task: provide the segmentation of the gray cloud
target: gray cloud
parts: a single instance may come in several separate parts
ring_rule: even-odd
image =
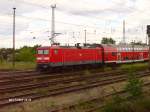
[[[40,8],[43,9],[42,6],[41,8],[39,4],[39,6],[28,2],[24,2],[23,0],[0,0],[0,13],[8,14],[12,14],[13,10],[11,9],[14,7],[16,7],[16,12],[20,14],[32,12],[38,10],[40,10]]]
[[[88,0],[57,0],[58,2],[56,10],[60,11],[59,12],[58,14],[56,11],[56,19],[60,20],[67,23],[74,23],[78,24],[89,25],[89,27],[87,26],[88,31],[97,29],[100,30],[96,32],[101,32],[106,29],[112,25],[116,30],[113,36],[116,37],[122,36],[122,18],[124,19],[125,18],[127,22],[127,27],[131,26],[130,30],[131,31],[126,33],[129,35],[139,35],[133,30],[135,25],[139,22],[139,24],[145,23],[145,24],[149,22],[149,19],[148,14],[145,14],[145,6],[147,6],[149,10],[148,4],[147,2],[143,2],[149,0],[142,0],[143,5],[141,5],[141,0],[107,0],[102,4],[101,5],[102,0],[93,0],[89,2]],[[28,16],[29,18],[20,17],[17,16],[17,20],[16,31],[18,37],[18,41],[22,44],[18,45],[21,46],[29,43],[27,42],[33,40],[31,34],[30,36],[30,31],[27,31],[27,29],[30,30],[30,29],[34,31],[41,28],[43,25],[43,29],[44,28],[48,26],[46,24],[50,27],[49,23],[50,21],[44,24],[43,23],[44,20],[42,21],[33,18],[44,17],[42,18],[48,19],[48,16],[50,16],[50,9],[49,5],[51,4],[46,4],[47,0],[14,0],[0,0],[0,35],[2,35],[0,38],[10,37],[11,39],[12,31],[12,9],[14,6],[18,9],[16,11],[17,15],[19,15]],[[55,26],[57,31],[62,29],[67,31],[65,32],[72,31],[78,31],[83,30],[83,27],[74,26],[70,26],[67,24],[59,24]],[[45,35],[38,31],[37,37],[41,39],[42,40],[35,40],[41,43],[44,38],[48,38],[46,33]],[[105,25],[105,21],[109,20],[108,18],[113,21],[113,20],[118,22],[114,24],[116,25],[115,26],[110,23]],[[141,14],[137,9],[138,6],[141,6],[140,9],[143,9],[145,15],[141,17]],[[1,14],[7,14],[11,17],[8,20],[2,17],[3,15]],[[101,29],[93,27],[91,29],[90,25],[93,26],[97,25],[95,26],[101,27]],[[6,46],[9,45],[8,41],[5,42]],[[3,22],[7,23],[1,25],[2,21]],[[64,39],[66,39],[66,35],[65,34]],[[121,20],[121,22],[120,23],[117,21]],[[135,24],[131,25],[134,21]],[[93,19],[97,17],[99,19]],[[116,26],[117,28],[118,26],[118,32],[117,30]],[[42,42],[48,42],[46,41],[48,40],[44,41]],[[138,4],[135,3],[138,1]],[[42,7],[42,5],[44,6],[46,7]],[[36,5],[39,4],[41,5]],[[44,8],[47,7],[46,9]],[[139,13],[134,13],[137,12]],[[43,14],[46,13],[48,14]],[[29,25],[30,27],[27,26]],[[106,32],[107,34],[107,29]],[[20,32],[23,31],[25,32]]]
[[[115,3],[115,4],[109,7],[105,8],[100,8],[102,7],[104,7],[100,5],[98,9],[98,7],[94,9],[85,9],[81,7],[79,10],[78,7],[74,7],[73,4],[71,8],[71,6],[66,7],[65,4],[60,7],[57,8],[57,10],[66,12],[67,13],[75,15],[85,16],[89,16],[102,15],[106,15],[121,14],[128,14],[133,13],[136,9],[135,2],[138,0],[132,0],[131,2],[133,3],[130,3],[131,6],[128,5],[130,4],[128,3],[124,1],[118,2],[120,3]]]
[[[3,35],[7,36],[11,35],[13,31],[11,30],[13,30],[12,25],[13,24],[6,24],[8,25],[4,25],[0,26],[0,34]],[[28,24],[16,24],[16,34],[18,34],[22,31],[23,31],[28,28]]]
[[[92,10],[79,10],[69,11],[70,14],[79,15],[85,16],[89,16],[94,15],[92,16],[97,15],[105,15],[120,14],[121,13],[126,14],[131,13],[135,10],[133,9],[131,9],[127,8],[129,9],[119,8],[113,9],[115,8],[110,8],[108,9],[104,9],[100,10],[102,9]]]
[[[27,14],[25,13],[30,13],[36,11],[41,9],[39,8],[43,9],[44,8],[34,5],[33,5],[29,3],[24,3],[23,0],[0,0],[0,22],[1,20],[0,27],[0,34],[6,36],[11,35],[12,33],[12,21],[13,9],[11,8],[16,7],[16,34],[18,34],[22,31],[26,30],[31,21],[32,21],[34,20],[22,17],[22,15]],[[3,23],[5,24],[2,24]]]

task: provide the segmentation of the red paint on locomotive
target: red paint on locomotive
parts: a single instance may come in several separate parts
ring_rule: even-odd
[[[37,48],[37,54],[36,56],[37,60],[37,64],[38,66],[46,68],[47,67],[52,67],[69,66],[87,64],[103,64],[103,62],[106,63],[129,63],[139,61],[144,61],[148,60],[148,47],[146,46],[134,46],[134,48],[130,45],[101,45],[98,47],[80,47],[82,48],[74,47],[65,47],[57,46],[45,47],[41,47]]]

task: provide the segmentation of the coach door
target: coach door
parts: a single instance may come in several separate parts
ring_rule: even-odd
[[[140,53],[140,57],[139,57],[141,61],[143,58],[143,53]]]
[[[120,63],[121,61],[121,53],[119,53],[121,52],[117,53],[117,59]]]

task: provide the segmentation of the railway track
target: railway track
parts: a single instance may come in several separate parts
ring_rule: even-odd
[[[99,105],[93,108],[90,108],[86,110],[84,112],[97,112],[99,110],[105,107],[104,106],[105,106],[105,104]],[[113,95],[116,95],[116,94],[120,95],[120,96],[123,95],[124,97],[129,97],[127,96],[126,91],[123,90],[122,91],[119,91],[115,93],[112,93],[112,94],[106,95],[106,97],[109,97],[109,96],[112,97]],[[143,92],[146,95],[146,94],[149,94],[150,92],[149,91],[150,91],[149,87],[150,87],[150,82],[148,82],[143,84],[144,91]],[[90,101],[94,101],[95,103],[98,102],[100,99],[94,99]],[[60,112],[60,111],[58,111],[57,110],[55,112]],[[148,89],[146,87],[148,87]],[[61,112],[63,112],[62,110]],[[88,101],[88,102],[90,102]],[[53,111],[54,112],[54,111]]]
[[[7,84],[7,82],[3,83],[5,82],[1,82],[0,85],[4,85],[1,87],[0,88],[0,93],[3,94],[1,93],[6,93],[10,92],[10,93],[18,91],[21,92],[21,90],[32,89],[42,87],[40,88],[47,87],[48,85],[56,87],[55,86],[55,85],[62,84],[66,84],[70,83],[69,84],[73,82],[76,82],[83,81],[88,78],[91,78],[95,76],[102,77],[104,78],[108,76],[107,74],[103,74],[102,76],[98,74],[94,74],[96,75],[88,76],[83,76],[83,77],[72,75],[75,77],[68,77],[64,79],[64,77],[53,80],[52,79],[49,81],[45,82],[45,79],[42,83],[41,80],[39,84],[39,82],[35,83],[31,82],[33,83],[29,83],[21,84],[22,85],[15,84],[11,85],[11,86]],[[104,80],[103,78],[101,81]],[[109,75],[112,76],[114,75]],[[22,82],[24,81],[19,81]],[[4,84],[6,83],[6,85]]]
[[[42,80],[44,76],[44,80],[42,83],[41,81],[36,83],[30,83],[28,82],[26,83],[22,81],[26,79],[24,78],[21,79],[17,77],[16,82],[10,82],[10,80],[7,82],[6,80],[0,82],[0,94],[2,94],[0,98],[0,107],[6,106],[12,104],[19,103],[23,100],[19,101],[14,101],[10,102],[10,99],[30,99],[35,100],[41,98],[57,95],[65,93],[78,91],[95,87],[101,86],[118,82],[126,80],[127,73],[117,71],[115,72],[108,72],[101,74],[103,73],[97,73],[90,75],[84,75],[78,74],[77,76],[73,74],[72,75],[67,74],[64,76],[61,74],[56,75],[58,76],[53,75],[49,75],[47,74],[42,77],[40,76],[38,76],[38,78],[42,78]],[[150,74],[150,72],[146,71],[148,72],[141,72],[137,73],[138,78],[139,77],[143,77],[146,76]],[[42,89],[45,88],[46,92],[45,94],[42,94],[34,90],[40,88]],[[3,95],[7,92],[7,96]],[[21,83],[20,84],[19,86],[17,82]],[[49,81],[47,81],[48,77],[49,77]],[[30,80],[26,77],[27,79],[25,80]],[[15,93],[15,95],[12,94]],[[36,77],[37,79],[37,76],[35,76]]]
[[[27,77],[35,75],[40,75],[40,73],[36,71],[18,71],[4,72],[0,71],[0,80],[8,79],[20,77],[20,78],[23,77]]]
[[[77,111],[80,111],[80,106],[81,104],[81,106],[87,104],[91,104],[92,102],[92,105],[89,105],[85,108],[84,106],[84,110],[81,110],[83,112],[83,111],[86,112],[96,112],[101,109],[104,108],[105,104],[104,101],[105,101],[104,99],[112,98],[112,96],[117,95],[125,97],[123,98],[128,97],[127,92],[124,90],[119,90],[121,91],[117,91],[104,95],[105,96],[95,98],[89,99],[88,100],[81,103],[77,103],[62,107],[56,107],[52,109],[49,110],[49,112],[74,112],[74,111],[77,107],[79,110]],[[149,89],[150,91],[149,86],[150,88],[150,82],[146,82],[148,83],[144,83],[143,86],[144,90],[143,93],[145,94],[149,94]]]
[[[98,73],[92,73],[95,74],[91,76],[87,75],[87,76],[82,73],[78,72],[73,73],[57,74],[43,74],[43,75],[39,73],[34,72],[28,73],[22,73],[22,72],[18,74],[12,75],[4,74],[6,75],[0,75],[0,93],[5,93],[4,89],[1,88],[3,88],[7,89],[6,88],[11,90],[12,86],[13,86],[14,89],[15,87],[16,86],[21,88],[25,86],[27,87],[28,86],[33,86],[37,85],[39,87],[38,85],[43,84],[43,85],[48,84],[52,84],[52,85],[56,84],[60,82],[63,83],[64,81],[64,84],[67,80],[71,80],[68,82],[78,81],[80,77],[80,80],[84,80],[84,78],[92,77],[94,76],[107,77],[109,73],[109,76],[113,76],[114,75],[122,73],[119,71],[112,71],[114,72],[110,71],[112,72]],[[74,80],[76,79],[78,78],[78,80]],[[9,92],[8,90],[7,92]]]
[[[103,73],[102,75],[101,73],[95,73],[94,75],[88,75],[86,76],[86,75],[80,76],[80,75],[75,75],[75,74],[65,74],[65,75],[60,75],[59,73],[58,76],[57,75],[44,75],[44,76],[41,76],[41,75],[40,76],[34,76],[34,78],[33,78],[33,75],[32,78],[31,77],[24,77],[23,78],[21,77],[21,78],[16,78],[12,80],[12,79],[10,80],[10,79],[2,80],[2,81],[0,81],[0,84],[1,86],[0,86],[0,94],[2,94],[2,93],[8,93],[8,92],[11,92],[12,93],[13,92],[19,91],[20,92],[21,90],[26,90],[26,89],[35,89],[35,88],[39,88],[39,87],[47,87],[49,85],[52,86],[52,85],[56,85],[60,83],[60,84],[65,84],[65,83],[72,83],[72,82],[86,81],[87,79],[90,79],[90,78],[98,78],[99,77],[99,78],[105,78],[105,77],[108,77],[108,74],[109,74],[109,77],[116,76],[117,74],[119,75],[122,74],[122,72],[116,72],[115,74],[109,74],[111,72]],[[34,80],[39,80],[35,82]],[[49,81],[49,79],[51,80]],[[93,79],[96,80],[96,79]],[[64,78],[64,77],[66,77]],[[34,79],[34,78],[36,78]],[[48,79],[48,80],[47,80]],[[102,81],[102,80],[101,80]],[[18,85],[19,84],[19,85]]]

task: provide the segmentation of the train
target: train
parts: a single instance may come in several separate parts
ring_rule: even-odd
[[[139,62],[143,62],[148,60],[149,59],[149,55],[148,51],[149,49],[147,45],[113,45],[95,44],[91,45],[81,46],[78,44],[74,46],[61,46],[57,45],[38,47],[37,49],[36,60],[37,64],[37,68],[38,70],[49,69],[64,67],[74,66],[93,65],[116,64],[128,63]]]

